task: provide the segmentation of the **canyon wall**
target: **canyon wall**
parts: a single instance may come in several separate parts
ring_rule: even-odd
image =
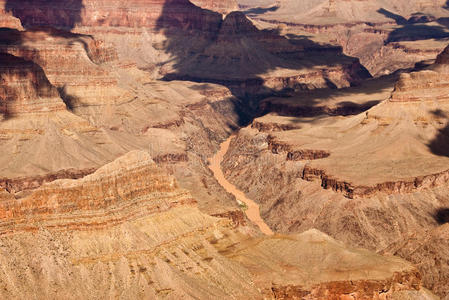
[[[58,93],[55,87],[51,85],[42,69],[37,64],[9,54],[0,53],[0,81],[2,84],[0,87],[0,113],[5,118],[11,117],[18,114],[33,112],[49,112],[53,111],[64,110],[65,106]]]
[[[413,300],[431,296],[421,288],[420,274],[409,263],[394,257],[384,257],[364,250],[352,249],[315,230],[295,236],[253,237],[240,228],[235,228],[229,220],[204,215],[196,207],[196,202],[187,191],[178,188],[175,179],[155,164],[147,152],[133,151],[102,167],[92,174],[77,180],[59,180],[46,184],[25,198],[17,199],[9,197],[7,192],[1,191],[0,228],[2,275],[9,279],[1,281],[1,296],[8,298],[19,298],[35,296],[37,287],[42,298],[61,297],[68,299],[80,298],[91,299],[113,295],[138,298],[185,297],[205,298],[218,297],[225,299],[248,297],[259,299],[266,297],[282,298],[298,296],[339,298],[348,293],[357,298],[378,297],[382,294],[392,297],[408,292]],[[325,257],[339,257],[331,265],[323,264]]]
[[[441,296],[447,296],[445,276],[435,277],[437,272],[445,274],[446,270],[438,267],[439,271],[426,273],[434,255],[421,248],[415,257],[408,249],[401,252],[401,241],[414,234],[418,240],[424,239],[429,231],[438,230],[440,224],[435,215],[449,206],[447,194],[448,174],[448,158],[447,147],[449,143],[447,132],[449,105],[447,97],[447,49],[438,58],[436,63],[425,70],[400,76],[390,96],[363,112],[347,116],[316,114],[300,115],[303,111],[307,112],[307,101],[303,102],[304,110],[294,110],[286,116],[281,111],[258,118],[248,127],[241,130],[231,145],[222,166],[228,179],[260,204],[262,217],[275,232],[296,233],[315,228],[350,244],[380,250],[396,244],[395,252],[405,258],[416,257],[426,257],[427,263],[422,267],[425,284]],[[361,92],[356,89],[352,95],[348,90],[345,101],[358,98]],[[439,260],[439,254],[434,251],[435,257]],[[366,93],[370,93],[370,88],[366,86]],[[314,108],[312,100],[308,105]]]

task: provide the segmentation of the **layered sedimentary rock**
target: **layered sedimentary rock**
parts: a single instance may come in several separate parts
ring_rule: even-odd
[[[54,111],[61,111],[66,109],[65,105],[61,99],[55,87],[51,85],[42,69],[37,64],[12,55],[0,53],[0,113],[4,118],[8,118],[18,114],[29,113],[49,112]]]
[[[447,44],[448,31],[444,22],[449,15],[445,8],[445,1],[398,1],[392,2],[379,0],[375,1],[288,1],[273,1],[266,3],[267,1],[244,1],[240,2],[245,6],[247,15],[268,27],[279,26],[285,34],[296,35],[309,35],[311,39],[320,41],[327,40],[342,46],[346,54],[360,58],[361,62],[372,74],[376,76],[390,73],[400,69],[413,67],[416,62],[428,59],[433,59]]]
[[[38,1],[30,1],[24,5],[18,1],[7,1],[3,4],[7,12],[20,19],[25,28],[35,28],[41,26],[61,28],[87,34],[93,34],[95,38],[76,35],[65,35],[66,41],[72,45],[80,45],[88,51],[107,53],[108,61],[114,60],[114,55],[119,57],[121,62],[131,62],[148,71],[157,77],[163,76],[167,79],[186,79],[203,82],[220,83],[234,89],[234,93],[265,93],[266,89],[303,88],[323,87],[330,83],[336,86],[347,86],[369,75],[356,59],[342,56],[340,48],[318,45],[305,41],[292,42],[274,32],[258,30],[243,14],[235,12],[223,18],[221,14],[199,8],[187,0],[160,1],[133,1],[124,6],[119,2],[75,1],[69,5],[63,5],[56,1],[43,4]],[[121,94],[114,85],[115,78],[102,66],[88,65],[78,57],[72,61],[78,61],[103,84],[106,91],[116,91],[116,95],[108,96],[120,98]],[[69,88],[73,85],[73,81],[81,81],[78,86],[82,85],[82,79],[75,78],[71,80],[59,72],[59,76],[52,76],[52,63],[43,58],[39,63],[36,56],[34,61],[40,64],[47,71],[50,81],[61,88],[65,85]],[[31,46],[45,58],[47,50],[35,39],[48,40],[46,36],[28,33],[29,38],[33,41]],[[75,91],[69,91],[73,98],[94,97],[101,98],[101,93],[84,83],[83,88],[87,88],[89,95],[83,95]],[[74,65],[64,61],[57,61],[62,67]],[[67,70],[67,75],[81,68],[77,67],[73,70]],[[96,55],[87,55],[96,63]],[[115,68],[120,68],[124,65],[119,63]],[[259,49],[255,54],[252,49]],[[123,45],[134,45],[127,48]],[[58,53],[63,57],[71,57]],[[61,38],[58,42],[64,43]]]
[[[309,41],[293,42],[286,38],[280,36],[274,31],[265,30],[260,32],[241,12],[234,12],[227,15],[220,24],[212,43],[201,44],[197,47],[203,47],[201,51],[196,50],[193,54],[186,57],[183,51],[170,51],[176,58],[175,63],[165,65],[160,71],[169,79],[184,79],[219,83],[228,86],[235,94],[248,93],[252,94],[265,93],[269,90],[298,89],[309,89],[331,85],[339,87],[348,86],[370,76],[357,60],[352,58],[341,55],[341,48],[315,44]],[[169,31],[165,33],[169,42],[168,47],[169,51],[186,39],[179,32]]]
[[[425,236],[426,231],[438,226],[438,221],[434,217],[435,212],[449,205],[448,190],[449,173],[447,119],[449,108],[447,98],[447,51],[445,50],[434,65],[427,70],[401,75],[390,97],[362,113],[347,117],[322,115],[306,115],[301,117],[302,110],[293,111],[286,117],[270,115],[256,119],[251,126],[241,131],[231,146],[223,165],[229,180],[246,192],[248,196],[260,203],[262,215],[273,230],[284,232],[301,232],[313,227],[349,243],[374,249],[382,249],[415,233],[419,236]],[[425,275],[427,286],[444,296],[448,293],[440,288],[445,285],[444,277],[436,278],[432,274]],[[353,96],[357,98],[364,93],[355,89]],[[346,93],[346,100],[350,100],[350,88]]]
[[[341,297],[347,293],[361,299],[387,295],[394,298],[404,293],[410,294],[412,299],[431,298],[430,294],[421,289],[420,275],[412,265],[398,258],[385,257],[363,250],[347,248],[342,244],[317,231],[310,231],[300,235],[253,238],[233,228],[228,220],[203,215],[195,206],[195,200],[185,191],[178,188],[175,180],[154,163],[148,153],[135,150],[79,180],[59,180],[45,185],[25,198],[18,200],[1,193],[0,239],[3,246],[0,255],[2,270],[1,295],[6,298],[26,298],[34,295],[37,288],[42,298],[62,297],[66,299],[107,297],[119,294],[123,297],[152,298],[205,298],[218,297],[226,299],[249,297],[256,299],[266,297],[282,298],[301,297]]]
[[[171,1],[135,1],[124,4],[117,1],[72,1],[68,5],[53,1],[3,1],[5,16],[21,21],[26,30],[4,29],[0,30],[0,51],[23,58],[40,66],[51,84],[57,88],[60,105],[62,99],[67,109],[56,112],[52,111],[30,118],[10,118],[0,124],[1,151],[8,154],[1,158],[1,185],[11,191],[20,194],[49,181],[60,178],[76,178],[87,174],[128,151],[136,149],[151,149],[155,161],[170,165],[183,186],[191,189],[200,203],[200,208],[214,215],[230,215],[242,213],[230,195],[219,196],[223,191],[210,174],[205,161],[230,132],[248,120],[245,105],[235,95],[251,95],[289,88],[300,89],[327,86],[347,86],[369,76],[356,59],[343,56],[339,47],[322,47],[309,42],[295,44],[271,31],[260,31],[240,13],[231,13],[224,20],[221,14],[200,8],[186,0]],[[209,83],[163,82],[153,80],[162,77],[169,79],[185,79]],[[260,49],[260,54],[254,54],[254,49]],[[209,82],[224,84],[226,88]]]
[[[105,46],[103,42],[96,40],[90,36],[73,34],[52,29],[39,29],[25,32],[12,29],[2,28],[0,32],[0,51],[14,55],[29,60],[42,67],[50,82],[58,88],[59,92],[71,109],[77,106],[94,102],[114,101],[121,98],[129,97],[126,92],[119,88],[117,76],[104,64],[117,59],[117,54],[115,50]]]
[[[294,116],[315,117],[321,115],[354,115],[366,111],[375,105],[390,97],[395,85],[395,80],[399,76],[393,75],[361,82],[358,86],[336,90],[331,88],[313,90],[311,91],[299,91],[295,93],[291,93],[286,97],[269,97],[263,100],[260,105],[260,110],[264,113],[271,113],[271,116],[263,119],[253,121],[253,126],[260,127],[264,124],[273,124],[277,122],[281,122],[288,127],[287,123],[294,125],[289,119],[275,116]],[[265,129],[262,128],[261,131],[270,131],[269,127]],[[270,122],[270,118],[275,118],[276,122]]]
[[[200,208],[211,214],[227,216],[239,223],[245,223],[241,210],[228,194],[223,195],[219,185],[214,181],[205,163],[206,157],[212,155],[218,141],[228,135],[231,129],[238,126],[237,101],[226,88],[216,85],[179,82],[155,82],[146,77],[146,73],[133,67],[127,71],[129,83],[130,98],[110,98],[106,92],[103,98],[91,97],[70,98],[69,88],[57,91],[46,78],[43,70],[34,63],[8,54],[2,54],[11,60],[1,60],[5,66],[2,70],[3,85],[2,118],[0,124],[1,152],[1,173],[0,186],[19,199],[45,183],[64,178],[79,178],[91,173],[106,163],[133,149],[143,149],[150,150],[155,161],[171,166],[171,171],[181,179],[180,184],[193,190],[193,194],[200,202]],[[90,77],[75,69],[66,78],[80,78],[87,83]],[[80,61],[90,61],[85,52],[78,51]],[[93,83],[100,91],[105,89],[101,82]],[[45,32],[35,31],[38,36],[51,37]],[[14,49],[10,42],[7,49]],[[58,74],[52,73],[53,78],[58,78]],[[83,88],[79,87],[76,91],[83,92]],[[54,47],[54,52],[62,50]],[[50,55],[45,59],[52,60]]]
[[[184,23],[192,21],[191,28],[202,29],[206,29],[214,24],[213,20],[217,21],[219,14],[209,11],[205,11],[186,0],[151,0],[147,1],[137,0],[128,1],[125,6],[121,1],[107,1],[89,0],[85,1],[77,0],[73,0],[68,3],[62,3],[58,1],[38,1],[32,0],[28,1],[2,0],[1,6],[5,8],[4,10],[10,13],[22,21],[23,26],[27,28],[43,26],[50,26],[63,29],[73,29],[76,27],[118,27],[139,28],[141,27],[154,28],[158,27],[159,17],[163,15],[167,16],[170,20],[170,25],[181,28]],[[209,5],[214,5],[212,1]],[[179,9],[172,9],[175,7]]]
[[[425,285],[432,289],[436,294],[447,295],[449,283],[447,277],[449,273],[447,260],[449,248],[448,225],[444,224],[422,235],[413,234],[409,237],[390,246],[381,252],[401,256],[419,267],[422,273]],[[438,218],[439,222],[443,224],[448,221],[448,212],[447,208],[443,208],[435,212],[435,216]]]
[[[317,194],[307,195],[311,205],[291,204],[283,191],[277,191],[276,213],[283,209],[285,218],[279,223],[271,216],[266,219],[278,231],[304,232],[288,236],[261,237],[232,198],[213,178],[206,160],[231,131],[245,123],[255,110],[235,97],[324,87],[346,87],[370,76],[356,59],[342,55],[340,47],[309,41],[306,37],[280,36],[276,30],[260,30],[240,12],[222,14],[199,8],[186,0],[119,1],[3,1],[1,21],[9,27],[21,28],[15,22],[19,20],[26,30],[1,29],[0,54],[13,62],[1,74],[4,119],[0,121],[0,292],[3,298],[30,298],[40,289],[43,298],[423,298],[432,296],[421,289],[421,275],[407,262],[393,257],[383,257],[368,251],[351,248],[311,228],[316,227],[353,245],[381,248],[407,230],[434,223],[424,214],[447,200],[444,187],[429,196],[438,199],[426,207],[423,200],[394,224],[396,214],[384,214],[382,198],[375,204],[382,208],[372,214],[380,223],[364,227],[350,218],[361,211],[351,210],[354,204],[344,193],[322,188],[319,180],[307,182],[305,169],[323,170],[311,164],[319,160],[334,161],[333,140],[342,153],[352,153],[335,140],[352,128],[320,119],[315,123],[325,133],[329,147],[301,147],[305,145],[292,143],[285,131],[299,133],[311,129],[299,119],[259,119],[253,123],[249,138],[239,135],[240,146],[246,147],[249,140],[258,150],[261,145],[267,157],[280,159],[291,167],[301,187],[312,187]],[[336,215],[334,228],[317,214],[329,198],[345,209],[325,208]],[[245,166],[246,161],[226,161],[228,172]],[[319,133],[307,131],[306,146],[321,138]],[[269,160],[258,170],[247,168],[252,173],[272,171]],[[362,111],[372,106],[364,106],[363,88],[356,103]],[[218,2],[202,3],[214,10]],[[308,213],[306,220],[297,221],[305,210]],[[388,230],[394,233],[382,239],[379,236]],[[338,106],[346,91],[332,103]],[[155,165],[156,162],[164,166],[172,176]],[[302,163],[305,160],[314,160],[306,168]],[[234,143],[233,152],[242,157]],[[287,192],[298,193],[295,185]],[[356,152],[358,144],[348,143]],[[400,208],[406,210],[405,196]],[[282,187],[283,173],[269,180],[281,178]]]

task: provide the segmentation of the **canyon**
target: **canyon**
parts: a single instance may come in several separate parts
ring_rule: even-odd
[[[251,0],[240,0],[239,3],[249,17],[259,23],[261,28],[278,28],[288,36],[302,36],[317,42],[339,45],[347,55],[358,57],[363,65],[375,76],[390,74],[397,70],[411,68],[416,62],[433,58],[444,49],[448,41],[446,1],[372,1],[356,1],[334,0],[306,1],[282,0],[277,1]]]
[[[175,179],[158,166],[146,151],[133,151],[100,168],[94,173],[77,180],[65,179],[46,184],[19,201],[6,195],[2,198],[0,212],[0,233],[2,272],[1,291],[2,298],[24,298],[36,296],[35,291],[39,289],[39,298],[89,299],[118,296],[128,298],[205,298],[218,297],[228,299],[250,297],[256,299],[304,296],[319,297],[327,295],[336,298],[349,293],[364,298],[383,294],[395,296],[407,295],[428,297],[430,293],[421,288],[420,275],[414,267],[399,258],[382,256],[363,250],[346,248],[341,243],[315,230],[294,236],[255,237],[248,235],[244,228],[237,228],[227,219],[213,217],[200,212],[195,201],[188,192],[179,188]],[[322,262],[324,258],[339,257],[339,262],[331,266]],[[273,255],[283,248],[281,256]],[[322,274],[321,268],[332,271]],[[304,272],[312,264],[316,267]]]
[[[447,188],[448,177],[447,100],[447,48],[437,58],[435,63],[424,70],[400,75],[390,94],[368,93],[370,85],[358,87],[351,96],[350,89],[334,96],[329,100],[329,104],[338,106],[338,102],[350,96],[357,97],[365,87],[365,96],[358,99],[363,102],[377,101],[375,105],[363,112],[349,113],[344,118],[333,110],[329,115],[324,112],[312,113],[315,103],[299,97],[265,100],[278,106],[276,111],[256,119],[251,125],[241,130],[231,145],[223,163],[224,173],[229,180],[260,205],[262,217],[275,232],[293,233],[315,228],[349,244],[379,251],[398,245],[391,253],[414,261],[421,268],[424,280],[441,295],[448,295],[446,271],[434,265],[434,259],[440,259],[437,253],[445,253],[445,243],[437,242],[441,249],[430,251],[420,243],[427,243],[428,234],[436,235],[443,240],[441,225],[448,221],[436,218],[448,207]],[[309,98],[321,99],[322,93],[309,93]],[[290,105],[302,105],[301,109],[290,110]],[[410,242],[404,244],[400,241],[410,238]]]
[[[110,299],[435,299],[449,297],[447,254],[449,159],[449,45],[447,1],[287,0],[134,0],[130,1],[80,0],[0,0],[0,231],[0,297],[6,299]]]

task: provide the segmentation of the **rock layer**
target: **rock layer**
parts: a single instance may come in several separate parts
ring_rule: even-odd
[[[232,144],[223,164],[227,179],[260,204],[262,217],[275,232],[300,232],[313,228],[317,228],[335,238],[343,240],[351,244],[379,250],[404,239],[414,232],[418,236],[425,236],[427,231],[439,226],[434,216],[435,211],[448,206],[447,187],[448,183],[447,124],[449,105],[446,96],[449,86],[446,82],[447,68],[445,50],[435,64],[426,70],[401,76],[390,97],[362,113],[351,116],[281,116],[269,115],[256,119],[252,126],[242,130]],[[440,288],[446,284],[443,277],[437,278],[430,274],[426,278],[427,286],[443,296],[448,294]],[[432,260],[430,253],[426,253],[427,259]],[[404,258],[412,254],[404,252]],[[396,251],[400,252],[400,243]]]
[[[0,114],[7,118],[18,114],[29,113],[38,113],[65,110],[65,106],[58,93],[55,87],[51,85],[42,69],[37,65],[32,62],[7,54],[0,53]]]
[[[401,259],[381,256],[367,251],[348,248],[316,230],[299,235],[254,238],[233,229],[229,221],[204,215],[195,206],[195,200],[185,191],[179,189],[174,179],[157,166],[146,152],[134,151],[101,168],[94,173],[78,180],[59,180],[45,185],[27,197],[20,200],[12,199],[1,193],[1,217],[0,221],[2,250],[1,261],[6,280],[1,281],[1,296],[9,298],[20,298],[32,296],[38,287],[43,298],[54,297],[93,299],[119,293],[124,297],[162,297],[177,298],[182,297],[203,298],[218,297],[226,299],[245,297],[260,299],[264,297],[292,297],[299,293],[311,297],[339,297],[349,293],[360,299],[378,296],[382,293],[393,297],[398,292],[414,293],[417,299],[426,294],[421,289],[420,277],[415,268]],[[325,264],[326,259],[333,261],[332,265]]]
[[[282,28],[283,32],[292,36],[306,34],[319,41],[325,40],[342,46],[346,54],[357,57],[373,76],[377,76],[412,67],[417,62],[428,59],[434,59],[439,52],[447,45],[448,32],[444,22],[449,15],[444,8],[446,3],[442,1],[397,1],[393,3],[381,0],[371,1],[288,1],[271,1],[271,3],[261,3],[261,1],[243,1],[239,2],[244,5],[248,16],[260,22],[261,26]]]

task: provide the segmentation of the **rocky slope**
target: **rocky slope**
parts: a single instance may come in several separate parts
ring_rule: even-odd
[[[380,253],[387,253],[400,256],[417,265],[423,274],[427,274],[423,278],[424,284],[440,295],[447,295],[448,291],[448,277],[449,271],[447,268],[448,264],[447,260],[449,247],[448,243],[449,239],[448,235],[448,225],[446,224],[429,231],[425,234],[413,235],[386,248]],[[435,213],[441,224],[447,222],[447,209],[442,209]]]
[[[218,297],[227,299],[248,297],[257,298],[325,297],[338,298],[348,293],[358,299],[383,296],[394,299],[405,293],[416,299],[424,297],[431,299],[432,295],[421,289],[420,274],[408,263],[395,257],[383,257],[364,250],[346,248],[340,243],[315,230],[291,237],[254,238],[233,227],[229,220],[211,217],[203,214],[196,208],[195,201],[187,192],[178,188],[175,180],[155,164],[147,152],[134,151],[99,169],[93,174],[78,180],[59,180],[45,185],[25,198],[18,200],[1,193],[0,230],[2,272],[1,295],[6,298],[76,298],[93,299],[118,296],[128,298],[205,298]],[[282,256],[273,255],[283,249]]]
[[[310,42],[290,41],[274,32],[258,30],[243,14],[236,12],[229,14],[223,18],[221,14],[199,8],[186,0],[166,1],[161,0],[148,2],[136,1],[128,2],[126,7],[122,7],[119,2],[85,1],[81,4],[74,3],[70,6],[63,6],[59,4],[41,5],[37,2],[30,2],[24,10],[20,1],[6,1],[4,8],[22,21],[24,27],[51,26],[91,35],[98,39],[98,43],[105,41],[107,45],[113,45],[121,61],[132,61],[144,69],[156,72],[155,76],[161,76],[167,79],[186,79],[203,82],[219,83],[244,93],[260,93],[265,92],[264,88],[280,90],[287,88],[322,87],[329,83],[339,86],[345,86],[369,76],[356,59],[341,55],[341,49],[324,45],[315,45]],[[63,18],[51,18],[58,11]],[[210,7],[213,1],[204,5]],[[135,47],[124,47],[131,44]],[[256,53],[252,49],[259,49]]]
[[[220,188],[213,180],[205,163],[205,157],[211,155],[216,146],[213,141],[223,139],[239,122],[238,110],[234,107],[239,103],[226,88],[209,84],[155,82],[147,78],[145,72],[137,69],[135,65],[120,67],[119,71],[113,69],[120,63],[109,59],[108,51],[89,36],[52,31],[37,30],[24,32],[4,28],[0,34],[2,42],[1,46],[3,53],[1,63],[1,104],[2,120],[0,124],[2,154],[2,161],[0,185],[12,192],[18,193],[39,187],[42,183],[62,178],[78,178],[91,173],[100,166],[133,149],[150,149],[156,161],[176,166],[173,171],[182,178],[181,183],[194,188],[196,197],[200,200],[202,209],[214,214],[226,213],[235,217],[243,216],[231,197],[225,196],[219,199],[210,192]],[[212,121],[206,117],[215,115]]]
[[[268,92],[288,88],[313,88],[327,85],[346,86],[368,76],[356,59],[341,56],[338,47],[316,48],[293,44],[272,32],[258,30],[240,13],[229,14],[224,20],[221,14],[199,8],[188,1],[135,1],[124,6],[120,2],[102,1],[72,1],[69,6],[52,0],[44,4],[39,1],[2,1],[4,19],[20,21],[26,30],[7,28],[0,29],[0,52],[18,57],[41,68],[51,86],[52,100],[45,98],[43,111],[40,115],[32,105],[42,105],[33,97],[38,93],[31,77],[23,100],[11,99],[3,103],[21,103],[25,99],[30,99],[22,108],[32,112],[31,116],[18,115],[0,122],[3,143],[0,147],[6,155],[2,157],[1,186],[17,193],[38,187],[45,182],[60,178],[80,178],[130,150],[150,148],[155,160],[170,165],[184,187],[192,189],[202,208],[213,214],[241,213],[231,196],[217,197],[214,191],[222,191],[212,177],[205,161],[231,131],[247,120],[242,101],[233,96]],[[225,84],[227,88],[218,85],[175,81],[165,82],[154,79],[163,76],[170,79],[187,79]],[[260,53],[252,54],[254,47],[260,47]],[[231,62],[227,51],[233,51]],[[5,88],[12,89],[10,80]],[[190,50],[182,45],[190,45]]]
[[[347,87],[371,76],[357,59],[343,55],[340,47],[282,35],[274,30],[261,30],[240,12],[223,14],[200,8],[187,0],[115,1],[31,1],[0,0],[0,23],[10,28],[0,28],[0,150],[3,154],[0,159],[0,246],[2,298],[29,298],[40,289],[43,298],[102,298],[109,297],[140,298],[318,298],[413,298],[432,297],[421,286],[421,275],[412,265],[398,258],[380,256],[368,251],[347,247],[317,230],[308,230],[314,227],[350,244],[376,249],[385,247],[408,230],[424,228],[435,223],[426,213],[446,203],[445,188],[437,184],[419,186],[418,190],[432,188],[438,192],[417,197],[421,202],[404,214],[400,222],[394,223],[395,213],[385,214],[387,221],[358,229],[359,224],[350,217],[360,211],[346,209],[354,204],[345,189],[337,193],[319,186],[325,175],[308,183],[301,160],[318,159],[334,162],[332,151],[292,143],[285,130],[301,134],[311,120],[259,118],[248,136],[238,136],[242,149],[233,144],[231,151],[238,152],[247,146],[267,143],[266,155],[293,166],[294,179],[315,190],[309,202],[332,200],[347,207],[341,211],[330,205],[336,227],[328,226],[325,218],[319,222],[298,222],[298,210],[285,208],[289,197],[268,217],[269,206],[261,202],[263,215],[274,230],[295,233],[263,238],[235,201],[214,178],[207,161],[232,131],[246,123],[258,110],[253,106],[262,95],[300,95],[305,90],[327,88],[310,94],[310,105],[326,97],[322,92],[336,95],[326,106],[337,114],[343,111],[355,114],[379,102],[390,87],[376,80],[358,88],[355,109],[343,101],[350,89],[335,92],[335,87]],[[346,151],[324,119],[314,122],[327,136],[328,146]],[[426,167],[435,178],[424,178],[422,182],[442,182],[446,178],[437,165],[447,163],[443,157],[433,165]],[[271,163],[260,162],[258,170],[246,168],[253,175],[270,169]],[[382,198],[375,204],[382,208],[370,215],[372,222],[385,211]],[[223,3],[208,1],[201,5],[220,11]],[[385,226],[394,233],[382,239],[379,227]],[[238,170],[231,159],[225,162],[227,172]],[[365,96],[366,89],[374,90],[376,85],[383,85],[382,91]],[[271,110],[277,98],[264,101],[265,109]],[[279,224],[276,215],[285,211],[285,217]],[[346,180],[346,174],[332,174],[336,178]],[[400,105],[404,102],[390,100],[387,105]],[[310,217],[317,220],[318,205]],[[401,208],[409,209],[404,195]],[[389,113],[389,109],[376,111],[380,115]],[[251,133],[263,133],[253,141]],[[327,185],[338,190],[339,182]],[[320,166],[309,164],[309,168],[320,170]],[[356,152],[358,144],[348,143]],[[396,97],[402,97],[398,85]],[[313,138],[305,141],[315,146]],[[273,186],[268,180],[263,188]],[[345,122],[337,121],[335,129]]]
[[[352,244],[380,250],[414,233],[425,236],[425,232],[438,226],[434,213],[449,206],[447,194],[448,173],[447,136],[447,117],[449,110],[446,95],[449,86],[446,81],[447,68],[447,50],[445,50],[430,69],[414,73],[401,75],[391,96],[365,112],[347,117],[331,117],[324,115],[299,117],[291,115],[287,117],[269,115],[256,119],[251,127],[243,129],[232,143],[223,165],[228,179],[247,193],[249,197],[260,203],[263,217],[275,231],[288,232],[301,232],[310,228],[317,228],[334,237]],[[438,287],[444,286],[444,277],[436,278],[423,272],[429,286],[444,297],[449,292]],[[360,92],[356,91],[353,95],[357,98]],[[435,272],[445,272],[443,268]]]
[[[397,70],[412,67],[416,62],[428,59],[434,59],[447,43],[448,33],[445,20],[449,17],[449,13],[445,8],[445,1],[385,1],[381,0],[371,1],[341,1],[337,0],[307,1],[253,1],[244,0],[240,1],[249,17],[258,21],[261,27],[278,27],[286,34],[293,37],[306,35],[310,38],[319,41],[325,41],[341,45],[346,54],[360,58],[363,65],[375,76],[392,73]]]

